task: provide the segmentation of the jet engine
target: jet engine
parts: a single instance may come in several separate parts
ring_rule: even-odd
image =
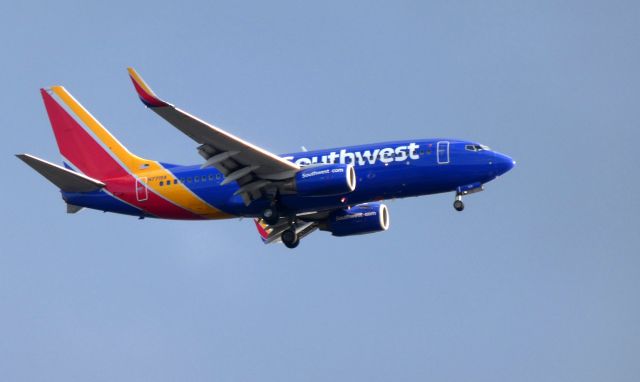
[[[331,232],[333,236],[347,236],[364,234],[385,231],[389,228],[389,217],[388,208],[384,204],[375,202],[357,205],[344,209],[332,212],[326,220],[320,224],[320,229]]]
[[[296,174],[292,184],[289,184],[287,188],[301,196],[315,196],[315,197],[339,195],[349,193],[355,190],[356,184],[356,177],[353,165],[343,164],[323,164],[302,169]]]

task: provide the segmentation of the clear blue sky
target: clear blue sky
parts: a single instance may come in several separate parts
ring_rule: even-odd
[[[45,1],[8,3],[0,15],[2,84],[0,121],[3,185],[0,189],[0,379],[8,381],[418,381],[637,381],[640,376],[640,298],[638,142],[640,138],[640,5],[637,1],[329,2],[129,2]],[[56,162],[61,160],[37,89],[62,84],[133,151],[151,158],[178,163],[199,163],[194,143],[145,108],[136,98],[124,68],[134,65],[157,92],[179,106],[250,141],[277,152],[419,137],[456,137],[480,141],[518,160],[515,170],[466,199],[467,210],[455,213],[450,194],[389,202],[392,228],[384,234],[338,239],[319,232],[304,240],[295,253],[281,246],[263,246],[250,220],[214,222],[153,221],[87,211],[67,216],[57,190],[11,155],[26,151]]]

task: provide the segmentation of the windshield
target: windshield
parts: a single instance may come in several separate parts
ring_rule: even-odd
[[[475,151],[473,152],[484,151],[488,151],[492,150],[488,146],[479,144],[470,144],[465,146],[465,149],[469,151]]]

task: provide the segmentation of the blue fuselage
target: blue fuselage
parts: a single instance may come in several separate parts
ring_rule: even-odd
[[[345,163],[354,165],[357,179],[356,190],[348,194],[326,197],[304,197],[293,194],[279,196],[279,202],[284,211],[290,214],[331,209],[378,200],[433,194],[479,187],[510,170],[515,162],[507,156],[474,142],[446,139],[426,139],[421,140],[397,141],[286,154],[281,156],[302,166],[324,163]],[[165,168],[202,200],[231,216],[260,216],[261,212],[270,202],[266,197],[246,205],[240,196],[233,193],[239,189],[235,182],[223,186],[219,185],[224,178],[220,172],[213,168],[201,169],[201,165],[183,166],[162,163]],[[139,210],[116,200],[106,192],[98,191],[91,193],[62,193],[68,203],[101,210],[140,216],[148,216]]]

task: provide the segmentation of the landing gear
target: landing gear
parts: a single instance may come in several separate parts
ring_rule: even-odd
[[[267,224],[272,225],[277,224],[280,218],[280,215],[279,211],[275,205],[273,205],[264,209],[262,213],[262,218]]]
[[[464,209],[464,204],[462,200],[462,195],[460,194],[456,194],[455,200],[453,204],[454,209],[457,211],[463,211]]]
[[[284,231],[281,235],[281,239],[285,246],[292,249],[297,247],[299,245],[300,241],[298,235],[296,234],[295,227],[293,227]]]
[[[464,211],[464,204],[461,198],[465,195],[469,195],[475,193],[480,192],[484,190],[483,184],[477,182],[470,184],[466,185],[457,187],[456,192],[455,200],[453,204],[455,210],[460,211]]]

